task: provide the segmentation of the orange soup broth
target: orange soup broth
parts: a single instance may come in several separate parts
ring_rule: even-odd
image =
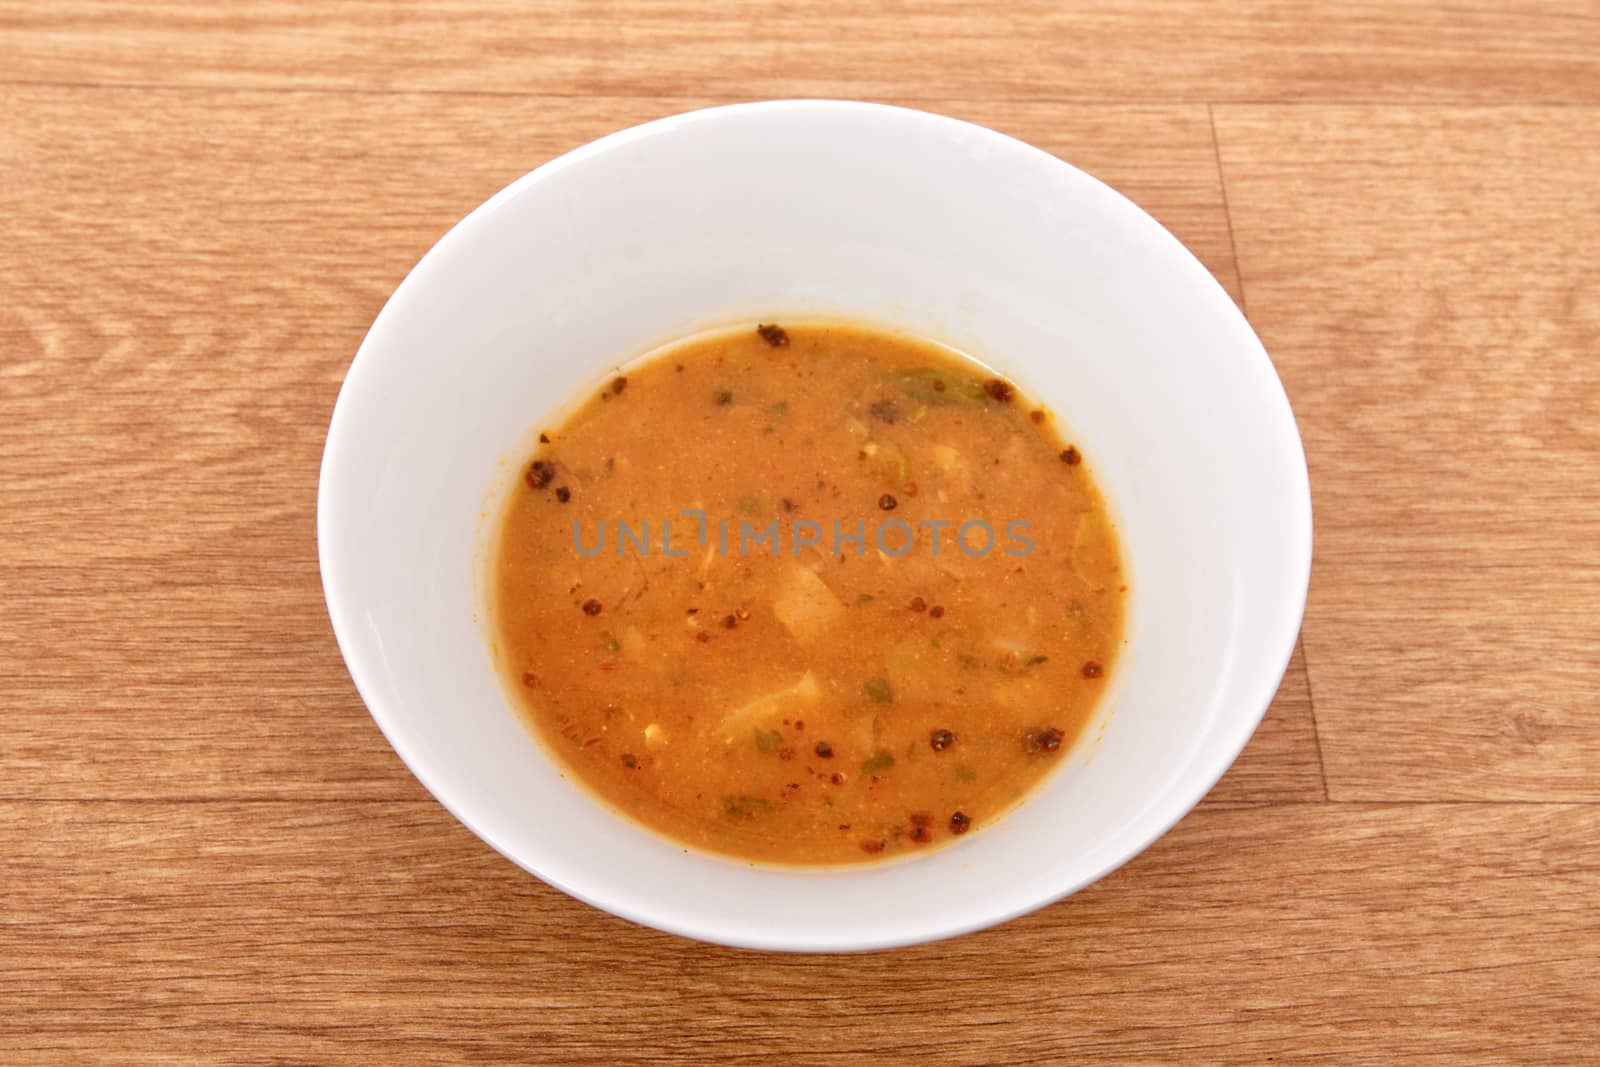
[[[703,334],[639,361],[545,431],[504,511],[491,581],[496,646],[526,718],[573,777],[637,821],[689,846],[751,861],[816,865],[864,862],[936,847],[996,821],[1060,762],[1098,708],[1120,645],[1126,589],[1117,539],[1084,455],[1060,434],[1051,415],[978,364],[930,343],[849,325],[815,324]],[[635,532],[619,551],[618,522]]]

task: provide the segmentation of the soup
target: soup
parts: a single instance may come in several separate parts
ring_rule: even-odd
[[[1051,414],[979,364],[931,343],[846,324],[765,325],[696,336],[632,365],[542,433],[503,514],[492,576],[496,651],[527,719],[573,777],[632,818],[686,845],[752,861],[815,864],[862,862],[934,848],[994,823],[1062,760],[1099,704],[1119,648],[1126,590],[1118,544],[1086,457],[1062,435]]]

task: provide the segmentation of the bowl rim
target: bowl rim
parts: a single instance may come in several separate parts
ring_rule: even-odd
[[[725,104],[668,115],[607,134],[566,152],[512,181],[460,219],[424,253],[385,302],[351,360],[332,410],[318,476],[317,553],[323,590],[335,639],[359,695],[377,727],[411,773],[451,815],[502,856],[546,884],[593,907],[633,923],[703,942],[755,950],[818,953],[875,951],[947,939],[1005,923],[1059,901],[1126,865],[1166,834],[1206,797],[1248,744],[1282,685],[1303,625],[1312,565],[1312,502],[1303,442],[1280,376],[1246,316],[1215,277],[1176,236],[1125,195],[1063,159],[1022,140],[978,124],[933,112],[887,104],[827,98],[798,98]],[[538,869],[471,816],[441,787],[430,758],[384,712],[371,666],[351,651],[358,618],[333,560],[331,520],[334,474],[349,443],[347,411],[378,358],[374,336],[451,251],[490,221],[500,206],[561,172],[671,128],[755,113],[773,116],[821,111],[874,115],[890,122],[913,122],[949,135],[954,132],[1033,157],[1048,166],[1066,169],[1118,202],[1167,244],[1167,253],[1204,278],[1202,286],[1243,322],[1254,345],[1245,356],[1258,361],[1275,388],[1270,416],[1278,422],[1293,498],[1284,502],[1283,531],[1288,542],[1281,602],[1272,608],[1285,619],[1275,648],[1256,648],[1255,655],[1263,668],[1234,703],[1239,710],[1229,719],[1236,736],[1220,747],[1210,766],[1190,771],[1193,783],[1169,814],[1091,870],[1016,907],[955,923],[929,922],[920,931],[892,937],[867,935],[829,939],[786,936],[777,929],[768,937],[744,937],[652,912],[647,893],[622,897],[593,893]],[[815,874],[798,866],[796,874]]]

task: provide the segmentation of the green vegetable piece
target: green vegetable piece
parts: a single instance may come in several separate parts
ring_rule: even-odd
[[[863,685],[864,690],[868,698],[875,703],[888,703],[893,701],[893,692],[888,681],[881,677],[874,677],[866,681]]]
[[[978,778],[975,770],[969,765],[962,763],[955,766],[954,771],[955,778],[958,782],[969,783],[974,781]]]
[[[1044,655],[1034,655],[1027,660],[1024,665],[1030,667],[1047,662],[1048,657]]]
[[[605,649],[608,653],[615,654],[621,651],[621,647],[620,642],[614,634],[608,630],[601,632],[601,639]]]
[[[888,770],[894,766],[895,760],[893,756],[886,751],[879,751],[864,761],[861,767],[861,773],[870,775]]]
[[[771,814],[773,806],[763,798],[747,795],[734,795],[732,796],[723,796],[720,801],[722,816],[731,820],[740,820],[753,818],[759,815]]]
[[[781,732],[777,730],[764,731],[758,728],[753,732],[757,750],[764,754],[773,754],[782,746],[783,736]]]

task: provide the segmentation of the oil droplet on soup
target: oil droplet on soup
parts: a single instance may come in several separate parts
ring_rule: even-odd
[[[1062,761],[1098,705],[1118,656],[1126,591],[1118,542],[1091,474],[1093,455],[1062,435],[1052,416],[984,367],[933,344],[845,324],[768,324],[697,336],[649,357],[601,385],[561,424],[544,428],[504,514],[493,573],[494,625],[503,661],[529,723],[579,781],[643,824],[691,846],[754,861],[825,864],[877,861],[980,833]]]

